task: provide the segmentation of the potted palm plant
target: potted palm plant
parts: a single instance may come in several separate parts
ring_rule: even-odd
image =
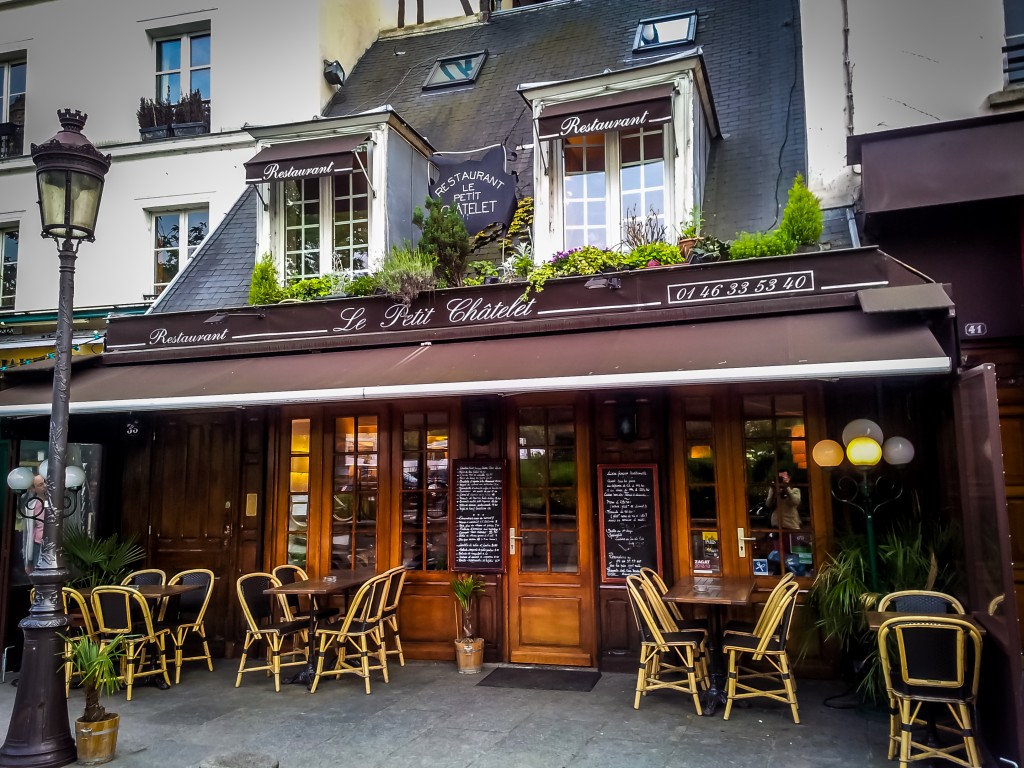
[[[484,592],[484,582],[481,576],[471,574],[461,574],[453,577],[451,583],[452,590],[457,604],[457,612],[459,616],[455,649],[459,674],[475,674],[480,672],[482,666],[484,642],[483,638],[475,637],[473,627],[473,608],[477,597]]]
[[[74,638],[71,644],[71,662],[73,671],[79,678],[85,694],[85,706],[83,715],[76,720],[78,763],[84,765],[94,765],[108,762],[114,758],[119,724],[119,715],[107,712],[100,702],[100,694],[108,695],[120,689],[121,683],[119,672],[120,661],[123,654],[120,636],[115,636],[111,642],[102,645],[88,637]]]

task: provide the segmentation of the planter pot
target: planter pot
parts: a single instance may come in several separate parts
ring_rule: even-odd
[[[171,127],[167,125],[139,129],[140,137],[142,141],[151,141],[169,138],[171,135]]]
[[[703,239],[702,237],[687,237],[678,239],[678,246],[682,255],[688,257],[693,247]]]
[[[459,674],[478,674],[481,670],[483,661],[484,643],[483,638],[473,638],[462,640],[455,640],[455,647],[456,657]]]
[[[113,714],[104,720],[95,722],[85,722],[80,719],[76,720],[76,728],[78,764],[85,765],[95,765],[108,762],[114,758],[119,724],[119,715]]]
[[[176,123],[172,125],[174,137],[182,137],[200,135],[210,132],[207,126],[204,122],[191,122],[189,123]]]

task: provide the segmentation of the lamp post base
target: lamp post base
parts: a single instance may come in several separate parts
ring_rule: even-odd
[[[73,763],[77,758],[76,746],[71,734],[64,685],[64,677],[60,672],[59,661],[64,651],[64,643],[55,626],[38,626],[42,622],[31,616],[20,622],[26,636],[19,682],[7,737],[0,751],[0,766],[14,768],[56,768]]]

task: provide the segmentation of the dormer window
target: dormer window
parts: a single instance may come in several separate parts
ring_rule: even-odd
[[[633,51],[635,53],[651,49],[691,43],[694,41],[697,22],[697,15],[696,10],[686,12],[640,20],[636,33]]]
[[[487,56],[486,50],[476,53],[466,54],[438,59],[432,68],[423,87],[425,89],[431,89],[447,87],[471,83],[475,81]]]

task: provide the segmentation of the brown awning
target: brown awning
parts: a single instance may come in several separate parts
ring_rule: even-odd
[[[1024,114],[1014,112],[854,136],[847,138],[848,164],[862,163],[864,209],[866,214],[1024,195]]]
[[[334,352],[181,362],[99,366],[74,375],[71,382],[72,412],[85,413],[193,409],[251,405],[389,399],[407,397],[595,389],[623,387],[948,373],[952,362],[923,322],[892,314],[869,315],[853,310],[791,315],[759,316],[725,321],[367,349]],[[49,414],[51,386],[33,384],[0,391],[0,417]]]
[[[275,144],[266,147],[245,163],[246,183],[253,184],[283,180],[341,174],[353,171],[353,153],[358,146],[368,139],[368,135],[360,134]]]
[[[674,88],[670,83],[633,90],[617,92],[575,101],[556,103],[544,107],[538,121],[539,139],[547,139],[619,130],[628,128],[658,125],[671,120],[671,96]]]

